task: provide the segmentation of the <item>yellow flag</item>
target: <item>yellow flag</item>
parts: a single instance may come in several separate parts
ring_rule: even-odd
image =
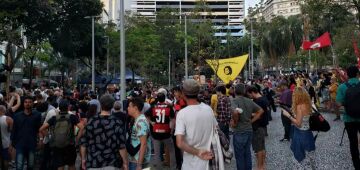
[[[248,58],[248,56],[247,54],[242,56],[237,57],[224,59],[210,60],[206,60],[206,61],[211,67],[220,79],[226,84],[233,80],[235,80],[243,68]]]

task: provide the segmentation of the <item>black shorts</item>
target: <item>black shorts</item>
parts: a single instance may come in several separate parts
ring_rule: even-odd
[[[254,152],[257,153],[257,152],[265,150],[265,135],[266,131],[264,127],[260,127],[253,131],[252,145]]]
[[[61,167],[67,165],[72,166],[70,165],[75,165],[77,155],[76,153],[76,149],[74,145],[70,145],[64,148],[53,148],[53,162],[55,167]]]

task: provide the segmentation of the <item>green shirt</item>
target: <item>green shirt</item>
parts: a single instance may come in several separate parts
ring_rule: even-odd
[[[341,84],[338,88],[336,98],[336,102],[341,104],[344,105],[345,100],[345,96],[347,88],[348,88],[344,82],[343,84]],[[356,119],[351,117],[344,112],[343,119],[344,122],[360,122],[360,119]],[[359,83],[359,79],[357,78],[352,78],[348,80],[348,83],[352,85],[355,84]]]

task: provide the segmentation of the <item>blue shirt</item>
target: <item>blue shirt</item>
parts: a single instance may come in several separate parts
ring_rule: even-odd
[[[16,149],[22,149],[35,150],[37,146],[37,137],[39,130],[41,126],[41,114],[36,111],[34,109],[30,115],[26,115],[23,111],[18,113],[14,116],[14,122],[11,137],[12,142]]]
[[[344,105],[345,100],[345,96],[347,88],[348,88],[344,82],[343,84],[341,84],[338,88],[336,98],[336,102],[341,104]],[[360,122],[360,119],[357,119],[353,118],[346,114],[346,111],[343,116],[343,121],[346,122]],[[355,84],[359,83],[359,79],[357,78],[352,78],[348,80],[348,83],[352,85]]]

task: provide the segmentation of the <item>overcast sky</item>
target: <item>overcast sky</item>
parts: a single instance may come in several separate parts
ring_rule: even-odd
[[[246,14],[247,16],[248,8],[251,7],[256,6],[254,5],[260,2],[260,0],[245,0],[245,4]]]
[[[131,4],[131,0],[125,0],[125,4],[124,5],[126,10],[130,10],[131,9],[130,4]],[[251,1],[253,0],[249,0]]]

